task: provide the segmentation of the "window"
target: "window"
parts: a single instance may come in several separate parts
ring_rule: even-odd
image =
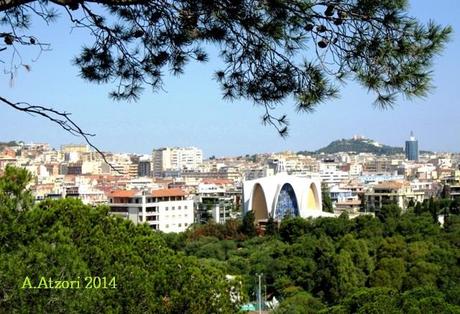
[[[172,206],[172,210],[175,210],[175,206]]]
[[[182,209],[181,208],[181,206],[178,206],[178,210]]]
[[[185,204],[184,209],[187,209],[187,205],[186,206]]]
[[[165,207],[165,210],[168,211],[168,207]]]
[[[184,226],[187,227],[188,225],[188,223],[184,223]]]
[[[178,227],[181,227],[182,226],[180,222],[178,225]]]
[[[165,227],[168,228],[169,228],[169,224],[166,224]]]

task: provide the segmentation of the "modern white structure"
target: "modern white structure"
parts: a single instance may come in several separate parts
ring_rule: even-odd
[[[153,167],[153,171],[155,176],[160,176],[162,171],[166,171],[175,170],[177,171],[186,169],[187,170],[196,170],[203,163],[203,159],[202,150],[194,147],[175,147],[173,148],[162,148],[153,150],[152,155]]]
[[[350,179],[350,176],[348,172],[337,170],[320,170],[320,175],[322,182],[330,187],[337,185],[341,183]]]
[[[186,193],[180,189],[164,189],[160,190],[147,191],[127,190],[122,190],[112,191],[109,196],[109,200],[110,212],[132,220],[135,224],[140,223],[147,223],[152,229],[167,232],[184,232],[194,221],[194,201],[186,199]]]
[[[279,221],[286,216],[299,216],[305,218],[309,217],[330,216],[334,216],[333,214],[322,212],[321,185],[320,180],[303,177],[291,176],[284,173],[276,174],[278,175],[243,182],[244,212],[253,211],[255,216],[255,222],[265,222],[270,216]]]

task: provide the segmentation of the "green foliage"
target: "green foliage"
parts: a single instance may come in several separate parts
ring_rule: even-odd
[[[433,219],[428,213],[422,214],[418,216],[411,213],[406,213],[405,215],[401,216],[398,222],[397,228],[397,232],[402,235],[408,240],[413,241],[421,240],[426,238],[439,236],[441,232],[441,227],[437,223],[433,223]]]
[[[332,142],[328,145],[316,151],[316,153],[321,153],[332,154],[340,152],[368,153],[379,155],[385,155],[402,154],[404,153],[404,149],[400,147],[393,147],[385,145],[375,145],[373,141],[368,139],[340,139]]]
[[[333,213],[333,206],[332,201],[330,195],[330,191],[327,185],[323,183],[321,184],[322,200],[322,209],[323,211]]]
[[[344,300],[341,306],[342,311],[332,311],[332,313],[359,313],[392,314],[401,313],[398,307],[398,294],[394,289],[388,288],[362,288],[351,295]]]
[[[386,204],[388,205],[383,205],[382,208],[376,211],[376,217],[378,217],[383,223],[387,223],[391,220],[398,219],[401,213],[401,209],[398,205],[394,204]]]
[[[279,233],[278,227],[278,223],[270,216],[265,227],[265,235],[270,236],[277,236]]]
[[[32,203],[33,198],[29,190],[27,190],[27,185],[32,181],[32,176],[26,169],[14,167],[7,164],[4,173],[0,178],[0,203],[8,207],[13,210],[22,210],[30,207]]]
[[[18,211],[8,200],[22,197],[23,190],[3,195],[6,202],[0,202],[0,283],[0,312],[49,312],[57,306],[70,312],[90,312],[99,307],[114,313],[159,313],[236,313],[237,303],[230,302],[230,291],[237,289],[240,302],[255,296],[258,274],[262,274],[262,285],[268,297],[275,296],[281,303],[276,313],[456,313],[460,312],[460,267],[458,263],[460,243],[460,218],[455,214],[450,214],[443,227],[433,221],[429,201],[421,205],[422,213],[409,212],[402,214],[396,205],[388,205],[383,207],[377,218],[368,215],[352,219],[347,217],[308,219],[293,217],[282,220],[278,236],[271,235],[268,223],[265,236],[255,236],[254,217],[247,214],[242,223],[234,219],[221,226],[213,223],[196,226],[181,234],[166,234],[151,231],[146,225],[135,226],[131,222],[107,215],[107,207],[89,207],[76,200],[44,201],[33,207]],[[117,289],[56,290],[18,289],[25,277],[36,278],[43,275],[51,277],[69,279],[81,276],[117,276]],[[235,275],[237,279],[225,280],[227,274]],[[7,191],[16,191],[12,186]]]
[[[14,141],[11,141],[7,142],[0,142],[0,150],[1,152],[4,148],[18,146],[21,144],[18,142]]]
[[[379,260],[377,267],[370,277],[370,285],[374,287],[389,287],[399,291],[402,287],[405,274],[405,266],[404,259],[400,258],[388,258],[386,257]]]
[[[255,218],[254,213],[253,211],[249,211],[244,215],[241,227],[241,232],[245,235],[249,237],[254,237],[257,233],[257,231],[255,225]]]
[[[447,312],[456,310],[458,305],[460,268],[457,264],[458,249],[456,247],[459,221],[455,215],[450,215],[444,229],[434,222],[428,210],[420,215],[410,212],[403,214],[398,206],[391,204],[383,207],[377,218],[367,215],[350,220],[346,215],[336,218],[303,219],[298,217],[288,217],[281,222],[278,238],[267,236],[237,241],[235,250],[231,253],[226,265],[233,271],[241,274],[247,283],[246,287],[250,295],[254,295],[256,274],[263,273],[268,295],[274,295],[283,300],[278,310],[282,313],[301,311],[309,308],[310,301],[317,300],[329,307],[322,309],[316,308],[311,312],[334,313],[401,313],[410,308],[416,314],[424,303],[428,308],[438,306]],[[414,305],[403,294],[421,287],[429,287],[442,294],[441,298],[426,299]],[[218,242],[215,238],[210,243],[216,246]],[[209,248],[209,244],[203,244],[202,248]]]
[[[377,219],[372,216],[368,215],[358,216],[358,217],[354,219],[355,224],[354,229],[360,239],[361,238],[367,239],[374,238],[381,238],[383,234],[383,226],[381,222]]]
[[[282,220],[280,226],[279,232],[281,237],[284,241],[292,243],[293,242],[307,232],[308,228],[309,222],[299,217],[289,217]]]
[[[401,307],[404,313],[415,313],[419,314],[426,313],[460,313],[460,307],[446,302],[446,298],[444,294],[438,290],[432,287],[423,286],[406,292],[401,296],[402,305]]]
[[[96,308],[111,313],[198,313],[235,312],[239,303],[230,301],[230,292],[234,290],[243,299],[240,288],[226,279],[227,268],[208,260],[176,253],[168,248],[163,234],[154,232],[146,225],[135,226],[132,222],[108,215],[108,208],[86,206],[78,200],[68,199],[56,201],[47,200],[33,207],[19,211],[6,207],[4,201],[6,196],[14,200],[22,196],[20,189],[14,189],[28,177],[20,176],[14,184],[2,185],[2,191],[5,195],[0,204],[2,219],[7,212],[10,221],[0,221],[0,312],[9,313],[21,312],[38,313],[62,311],[74,313],[92,313]],[[37,286],[41,278],[57,280],[79,280],[82,287],[86,285],[86,276],[106,277],[108,281],[116,277],[116,288],[96,289],[22,289],[25,279],[29,277],[33,286]],[[220,245],[228,252],[237,248],[231,243],[224,242]],[[23,172],[9,169],[6,176]],[[173,240],[167,238],[179,248],[180,238]]]
[[[277,309],[272,313],[277,314],[315,314],[325,308],[325,305],[321,303],[321,301],[313,297],[308,293],[304,292],[300,292],[283,300]]]

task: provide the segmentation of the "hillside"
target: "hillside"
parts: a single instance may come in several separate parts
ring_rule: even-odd
[[[380,144],[370,139],[362,138],[356,139],[345,139],[337,140],[332,142],[327,146],[320,149],[315,152],[318,153],[324,153],[331,154],[341,152],[370,153],[378,155],[384,155],[403,154],[405,150],[401,147],[394,147]]]
[[[19,144],[19,143],[15,141],[3,142],[0,141],[0,150],[1,150],[6,147],[11,147],[18,146]]]

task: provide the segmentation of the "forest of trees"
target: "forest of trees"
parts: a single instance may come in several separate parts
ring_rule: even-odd
[[[92,207],[84,205],[78,200],[45,201],[34,205],[25,183],[32,178],[25,170],[8,167],[0,182],[0,313],[76,312],[91,313],[98,309],[114,313],[235,313],[242,304],[255,299],[256,274],[263,274],[263,283],[268,299],[274,296],[281,302],[275,313],[460,313],[460,222],[458,203],[446,200],[434,200],[416,205],[403,215],[396,205],[385,206],[375,217],[365,215],[351,220],[345,215],[335,218],[322,218],[310,220],[295,217],[284,220],[279,226],[273,221],[268,223],[264,236],[253,226],[254,215],[246,215],[242,221],[230,220],[222,225],[210,223],[194,226],[184,233],[166,234],[153,231],[148,227],[110,216],[107,207]],[[116,277],[116,289],[21,289],[26,276],[32,278],[49,277],[62,280],[70,280],[85,276]],[[437,214],[445,214],[445,224],[441,227],[437,221]],[[225,275],[235,276],[230,281]]]
[[[94,313],[99,311],[108,313],[234,313],[238,306],[230,301],[229,292],[238,288],[238,284],[226,279],[227,270],[220,264],[210,259],[201,259],[171,250],[166,244],[164,235],[154,232],[146,225],[135,225],[128,221],[108,215],[108,208],[85,206],[78,200],[45,201],[33,206],[30,193],[25,190],[26,182],[32,177],[24,170],[7,166],[5,175],[0,178],[0,313]],[[29,277],[36,287],[41,276],[55,280],[74,280],[88,276],[115,278],[116,287],[85,289],[22,289],[25,278]]]

